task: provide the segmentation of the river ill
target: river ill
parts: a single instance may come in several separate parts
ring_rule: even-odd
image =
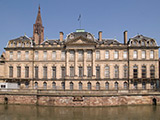
[[[0,120],[160,120],[160,106],[127,106],[109,107],[47,107],[37,106],[17,105],[0,105]]]

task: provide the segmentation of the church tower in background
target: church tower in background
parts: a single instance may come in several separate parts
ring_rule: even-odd
[[[36,20],[35,24],[33,26],[33,39],[36,45],[37,44],[41,44],[44,40],[44,28],[42,24],[42,22],[40,10],[40,5],[39,8]]]

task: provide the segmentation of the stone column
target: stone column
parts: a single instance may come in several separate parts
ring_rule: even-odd
[[[75,51],[74,64],[75,73],[75,77],[79,76],[78,75],[78,69],[77,62],[78,58],[77,60],[78,56],[78,51],[76,49]]]
[[[96,68],[95,63],[95,50],[92,50],[92,74],[94,78],[96,75],[96,71],[95,66]]]
[[[84,54],[83,57],[83,74],[85,78],[87,75],[87,66],[86,62],[87,58],[87,50],[84,50],[83,53]]]
[[[66,72],[66,77],[70,76],[69,75],[69,52],[70,51],[66,50],[65,62]]]

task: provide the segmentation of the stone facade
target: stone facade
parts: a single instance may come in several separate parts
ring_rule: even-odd
[[[151,38],[142,35],[138,35],[128,40],[127,37],[127,31],[124,32],[124,43],[121,43],[114,39],[103,39],[101,30],[99,33],[99,38],[96,39],[92,34],[81,29],[79,29],[67,35],[65,40],[64,37],[63,32],[60,32],[60,39],[54,40],[44,40],[44,28],[42,24],[41,15],[39,6],[39,9],[36,22],[33,28],[33,37],[23,36],[9,41],[5,48],[5,52],[1,55],[0,62],[0,83],[18,83],[18,87],[22,89],[41,89],[64,90],[108,90],[149,89],[156,89],[156,85],[159,80],[159,55],[158,50],[159,48],[155,40]],[[6,87],[5,84],[0,88]]]

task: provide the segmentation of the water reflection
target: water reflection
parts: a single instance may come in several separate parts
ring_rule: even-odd
[[[159,116],[160,110],[160,106],[131,106],[111,107],[51,107],[33,106],[13,105],[0,105],[0,120],[159,120],[160,118],[160,114]]]

